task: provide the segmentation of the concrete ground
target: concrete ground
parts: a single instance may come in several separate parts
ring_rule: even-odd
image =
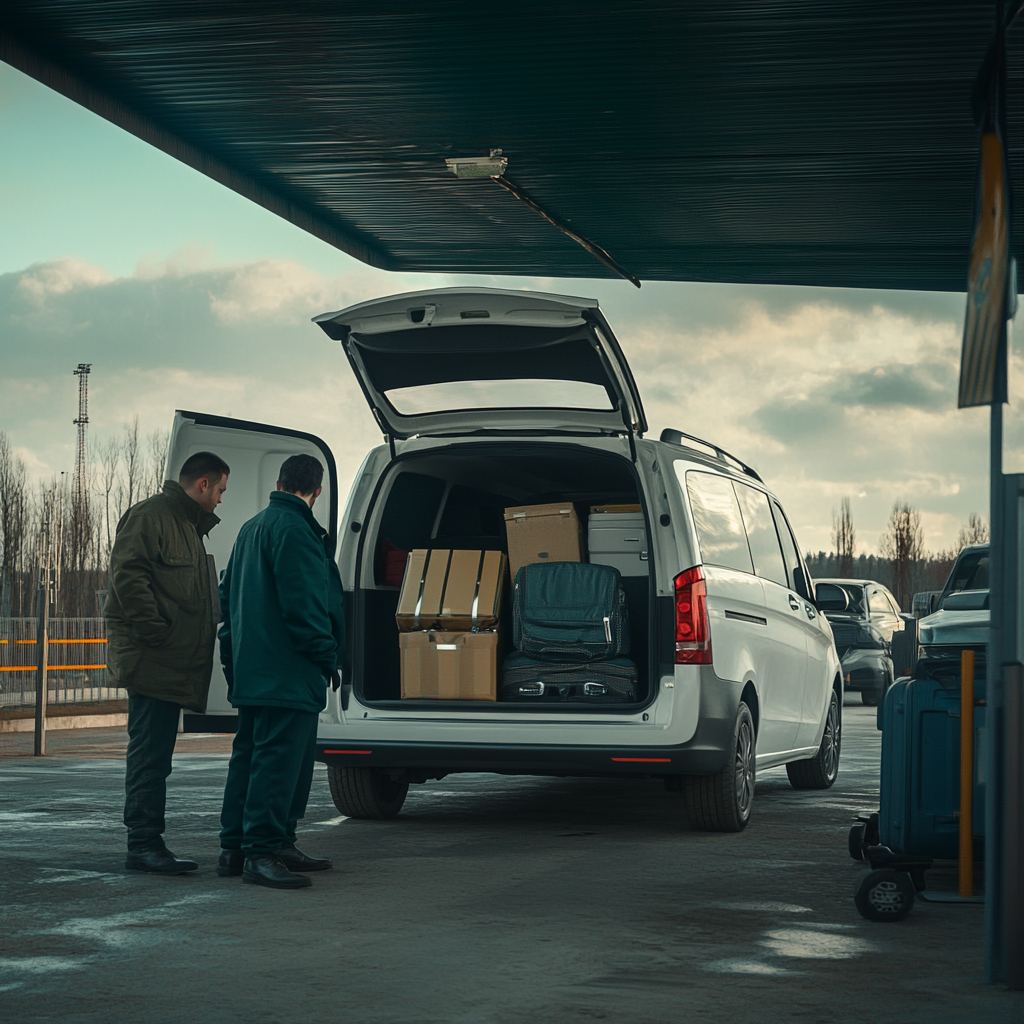
[[[872,924],[858,917],[850,893],[861,870],[846,854],[850,816],[876,807],[879,742],[873,711],[849,704],[840,780],[824,794],[792,791],[783,769],[763,773],[758,782],[753,821],[742,835],[701,834],[685,825],[679,796],[665,792],[660,782],[454,776],[413,789],[401,817],[386,823],[341,819],[331,804],[324,770],[319,767],[300,846],[335,859],[335,870],[313,876],[313,888],[291,893],[265,890],[215,876],[217,818],[228,749],[223,737],[181,737],[170,787],[168,844],[201,864],[197,874],[167,878],[125,872],[121,812],[124,735],[91,729],[50,736],[50,757],[31,759],[31,735],[0,736],[0,851],[4,920],[0,941],[0,1004],[5,1024],[27,1021],[118,1022],[325,1022],[351,1024],[538,1024],[722,1022],[912,1022],[922,1024],[1019,1024],[1024,1018],[1024,995],[982,984],[982,906],[920,902],[900,924]],[[930,874],[931,886],[952,889],[955,870]]]

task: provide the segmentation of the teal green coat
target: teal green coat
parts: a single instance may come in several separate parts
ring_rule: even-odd
[[[183,705],[188,710],[205,713],[212,671],[216,627],[212,603],[214,582],[210,578],[207,556],[202,539],[220,520],[215,514],[203,510],[175,481],[167,481],[161,492],[131,507],[119,523],[111,555],[110,588],[104,610],[108,639],[107,663],[110,682],[133,693]]]
[[[233,705],[267,705],[319,712],[326,704],[326,684],[337,669],[342,638],[341,586],[337,568],[327,552],[327,532],[317,523],[308,505],[297,496],[278,490],[270,495],[270,505],[241,527],[219,589],[223,621],[219,634],[221,659],[229,687],[229,697]]]

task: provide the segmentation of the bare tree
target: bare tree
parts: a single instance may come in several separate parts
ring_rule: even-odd
[[[163,488],[166,459],[169,444],[170,434],[169,430],[156,430],[148,434],[147,489],[150,494],[156,494]]]
[[[11,617],[15,590],[18,588],[20,572],[23,568],[25,543],[29,517],[29,498],[26,466],[22,460],[14,455],[8,435],[0,431],[0,546],[0,617]],[[17,602],[19,613],[21,601],[19,593]]]
[[[913,595],[912,576],[924,555],[923,534],[920,523],[920,513],[905,501],[897,500],[893,505],[886,531],[880,540],[880,551],[883,557],[891,561],[895,595],[902,608],[908,608]]]
[[[966,523],[961,526],[958,536],[956,546],[957,553],[967,546],[989,543],[990,535],[989,526],[982,517],[976,513],[971,512]]]
[[[121,452],[120,445],[116,439],[112,438],[96,448],[99,459],[99,472],[93,475],[96,481],[101,509],[99,514],[98,533],[100,540],[101,550],[98,556],[98,562],[104,566],[108,563],[110,550],[112,546],[115,523],[113,502],[116,500]]]
[[[833,520],[832,541],[837,560],[837,575],[842,578],[852,577],[855,552],[855,530],[853,525],[851,501],[849,497],[844,497],[841,502],[840,509],[833,511]]]
[[[144,467],[142,454],[140,450],[139,425],[137,414],[131,424],[124,427],[120,441],[121,470],[116,498],[118,521],[126,510],[139,500],[142,488]]]

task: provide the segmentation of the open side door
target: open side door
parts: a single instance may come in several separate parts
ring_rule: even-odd
[[[191,455],[200,451],[212,451],[226,461],[231,470],[228,487],[217,513],[222,522],[206,538],[206,551],[214,557],[217,574],[225,569],[240,526],[269,504],[269,495],[274,491],[281,463],[294,454],[309,454],[324,464],[323,492],[313,507],[314,518],[330,533],[332,545],[336,544],[338,524],[338,482],[334,457],[326,443],[314,435],[281,427],[206,414],[178,410],[174,415],[165,474],[165,479],[176,479],[183,463]],[[184,713],[185,732],[211,731],[234,732],[235,712],[228,702],[226,681],[220,666],[219,657],[215,657],[213,676],[206,716]]]

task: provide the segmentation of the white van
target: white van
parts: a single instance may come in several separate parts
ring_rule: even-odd
[[[223,568],[240,524],[267,505],[282,459],[304,451],[326,464],[325,488],[313,511],[339,541],[338,557],[346,598],[348,641],[342,689],[330,694],[319,725],[318,758],[327,764],[333,797],[341,814],[381,819],[398,813],[410,785],[461,771],[512,774],[661,777],[669,789],[682,792],[689,821],[708,830],[740,830],[750,817],[756,770],[785,764],[795,788],[827,788],[838,775],[843,683],[829,625],[816,608],[813,587],[783,509],[753,470],[713,445],[668,429],[658,441],[644,439],[646,424],[637,388],[612,331],[594,300],[500,289],[454,288],[382,298],[314,319],[345,351],[386,441],[364,459],[339,525],[336,464],[323,440],[293,430],[186,412],[175,414],[167,475],[171,476],[193,451],[214,450],[232,466],[231,485],[207,547]],[[384,553],[421,548],[505,549],[504,508],[570,500],[579,508],[611,504],[639,505],[643,515],[642,557],[624,581],[639,681],[634,704],[602,705],[401,700],[398,634],[395,619],[399,589],[384,582]],[[216,727],[214,715],[231,713],[218,668],[208,716],[185,716],[188,730]]]

